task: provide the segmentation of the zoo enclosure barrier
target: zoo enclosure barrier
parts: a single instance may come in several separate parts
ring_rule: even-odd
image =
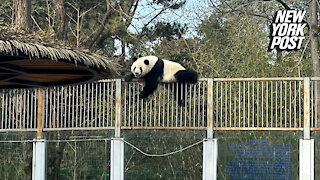
[[[88,84],[40,89],[25,89],[3,90],[0,95],[1,106],[0,111],[1,124],[0,131],[4,132],[13,131],[36,131],[38,140],[43,138],[42,133],[48,131],[77,130],[92,130],[115,129],[115,142],[121,138],[121,130],[142,129],[206,130],[208,140],[213,138],[213,131],[226,130],[270,130],[293,131],[303,131],[305,141],[311,139],[310,132],[320,130],[319,123],[319,77],[306,78],[214,78],[201,78],[197,84],[187,84],[181,85],[174,83],[168,83],[158,87],[157,91],[147,99],[140,99],[139,94],[143,86],[142,81],[126,83],[119,79],[113,79],[103,80]],[[181,108],[174,97],[173,89],[178,86],[185,89],[185,102]],[[118,149],[122,149],[124,144],[118,143],[111,143]],[[204,167],[215,167],[214,163],[206,166],[204,161]],[[113,151],[118,154],[123,151]],[[122,158],[113,160],[119,162]],[[313,148],[310,144],[305,147]],[[213,147],[212,144],[205,147]],[[123,157],[119,154],[114,156]]]

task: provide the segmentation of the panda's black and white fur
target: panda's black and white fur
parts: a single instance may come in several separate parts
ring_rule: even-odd
[[[161,59],[155,56],[144,56],[146,57],[135,58],[135,62],[131,65],[131,72],[125,79],[126,82],[130,81],[134,78],[141,78],[145,80],[145,85],[140,95],[141,98],[146,98],[156,90],[160,82],[170,83],[174,82],[178,82],[179,84],[173,88],[174,93],[179,105],[183,105],[184,97],[185,86],[180,84],[191,83],[197,83],[198,79],[198,74],[195,70],[185,68],[179,63],[167,60]]]

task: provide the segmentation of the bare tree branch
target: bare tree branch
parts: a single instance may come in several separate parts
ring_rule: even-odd
[[[37,27],[40,31],[45,32],[43,30],[39,25],[33,16],[31,14],[31,18]]]
[[[105,24],[109,16],[111,11],[110,8],[111,4],[110,6],[110,1],[108,0],[106,0],[107,3],[106,12],[103,17],[100,25],[97,31],[94,32],[86,42],[86,47],[89,49],[91,49],[96,41],[97,41],[99,37],[103,31],[105,27]]]

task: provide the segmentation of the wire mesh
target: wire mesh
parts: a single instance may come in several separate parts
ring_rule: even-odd
[[[78,142],[70,142],[66,143],[63,153],[63,159],[61,160],[60,173],[60,178],[63,179],[109,179],[110,159],[109,160],[110,154],[110,141],[82,141]],[[54,143],[49,142],[48,147],[48,154],[54,154],[54,149],[51,147],[57,145]]]

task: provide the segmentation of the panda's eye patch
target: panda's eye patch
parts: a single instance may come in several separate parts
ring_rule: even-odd
[[[149,65],[149,60],[145,59],[147,60],[144,60],[144,64],[147,65]]]

